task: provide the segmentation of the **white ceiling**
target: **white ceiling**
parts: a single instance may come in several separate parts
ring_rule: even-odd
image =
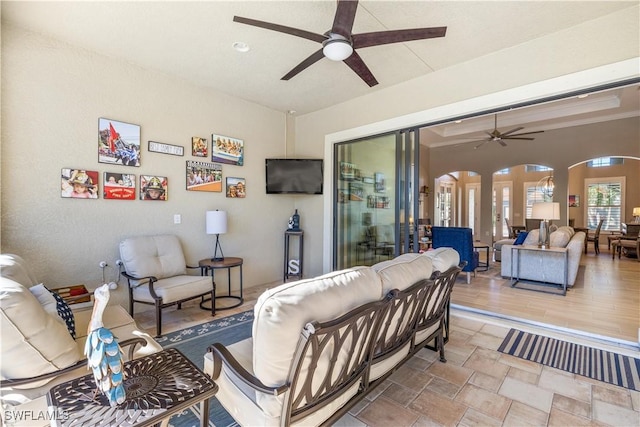
[[[1,1],[2,20],[23,28],[50,36],[80,47],[170,75],[281,111],[296,111],[296,115],[312,112],[494,52],[507,49],[626,8],[635,8],[639,2],[593,1],[383,1],[363,0],[359,2],[353,33],[424,27],[447,26],[447,37],[361,49],[357,51],[380,83],[371,89],[343,63],[323,59],[287,82],[279,79],[320,47],[318,43],[289,35],[232,22],[235,15],[271,22],[323,34],[332,26],[336,1],[194,1],[63,2]],[[240,54],[231,47],[238,40],[250,45],[250,52]],[[513,127],[518,120],[505,118],[500,125]],[[484,130],[492,130],[493,122],[489,123]]]

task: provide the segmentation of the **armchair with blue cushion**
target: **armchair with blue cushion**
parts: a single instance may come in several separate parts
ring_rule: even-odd
[[[450,247],[454,249],[459,253],[461,261],[468,262],[462,271],[467,273],[467,283],[470,283],[470,273],[475,271],[478,266],[479,260],[479,252],[474,251],[473,242],[473,234],[471,228],[461,227],[446,227],[434,226],[432,229],[432,248],[446,247]]]

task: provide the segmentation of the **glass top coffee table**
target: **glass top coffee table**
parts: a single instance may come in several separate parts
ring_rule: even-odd
[[[209,419],[209,399],[216,394],[218,387],[212,380],[175,348],[166,350],[124,363],[125,378],[126,401],[115,407],[111,407],[105,395],[100,392],[95,396],[96,387],[94,378],[92,374],[77,378],[55,386],[47,394],[48,405],[54,409],[57,415],[50,425],[60,426],[152,426],[189,407],[201,403],[201,413],[200,426],[207,426]]]

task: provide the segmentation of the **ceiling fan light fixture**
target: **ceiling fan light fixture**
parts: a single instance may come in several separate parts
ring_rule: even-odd
[[[234,42],[232,45],[233,49],[239,52],[244,53],[248,52],[250,49],[249,45],[243,42]]]
[[[333,35],[332,38],[328,39],[323,45],[323,52],[324,56],[333,61],[342,61],[348,58],[353,52],[353,48],[351,44],[348,40],[341,36],[337,35]]]

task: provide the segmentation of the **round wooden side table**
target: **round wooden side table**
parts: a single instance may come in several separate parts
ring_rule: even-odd
[[[226,305],[222,307],[214,307],[214,310],[226,310],[240,306],[243,302],[243,258],[235,257],[225,257],[223,260],[215,261],[209,258],[200,260],[199,262],[199,266],[201,270],[201,275],[206,276],[210,273],[215,285],[215,270],[220,269],[227,269],[228,275],[228,291],[226,295],[217,295],[217,288],[216,286],[215,299],[233,299],[238,301],[232,305]],[[232,295],[231,290],[231,269],[235,267],[239,267],[240,283],[239,295]],[[212,301],[210,298],[203,298],[200,304],[200,308],[207,310],[211,310],[212,306],[205,303]]]

